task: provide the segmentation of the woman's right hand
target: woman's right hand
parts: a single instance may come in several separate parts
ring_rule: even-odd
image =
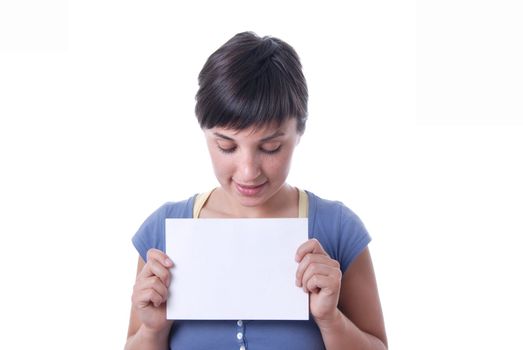
[[[166,319],[166,304],[168,293],[168,288],[171,276],[169,269],[174,266],[173,262],[168,257],[165,253],[157,249],[150,249],[147,253],[147,261],[137,276],[133,290],[132,299],[133,308],[140,321],[144,327],[151,331],[158,332],[166,329],[166,327],[170,327],[173,321]]]

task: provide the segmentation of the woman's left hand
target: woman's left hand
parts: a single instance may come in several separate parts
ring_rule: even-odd
[[[310,293],[310,311],[317,322],[333,320],[336,316],[338,309],[337,309],[340,292],[342,274],[339,263],[327,254],[317,239],[310,239],[304,243],[297,249],[296,260],[299,264],[296,274],[296,285],[303,288],[304,291]]]

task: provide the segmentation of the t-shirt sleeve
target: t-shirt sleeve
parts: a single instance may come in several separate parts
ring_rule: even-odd
[[[347,207],[340,203],[340,212],[338,225],[339,229],[338,245],[339,249],[339,261],[341,266],[341,270],[345,272],[349,266],[360,253],[367,247],[371,240],[371,237],[360,218],[352,211]]]
[[[166,208],[167,204],[165,204],[150,215],[143,223],[135,234],[132,239],[133,244],[144,261],[147,261],[147,251],[152,248],[155,248],[165,252],[165,230]]]

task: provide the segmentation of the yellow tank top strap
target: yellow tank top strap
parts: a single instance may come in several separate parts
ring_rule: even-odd
[[[307,193],[303,190],[302,189],[298,189],[299,193],[299,203],[298,201],[299,208],[298,217],[301,218],[307,218],[308,216],[308,197]]]
[[[199,218],[201,210],[207,201],[214,189],[213,190],[203,193],[198,194],[195,199],[193,209],[193,218]]]

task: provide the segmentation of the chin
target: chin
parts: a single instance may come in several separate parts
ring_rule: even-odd
[[[263,197],[246,197],[241,195],[237,195],[237,197],[241,205],[245,207],[256,207],[262,205],[267,200]]]

